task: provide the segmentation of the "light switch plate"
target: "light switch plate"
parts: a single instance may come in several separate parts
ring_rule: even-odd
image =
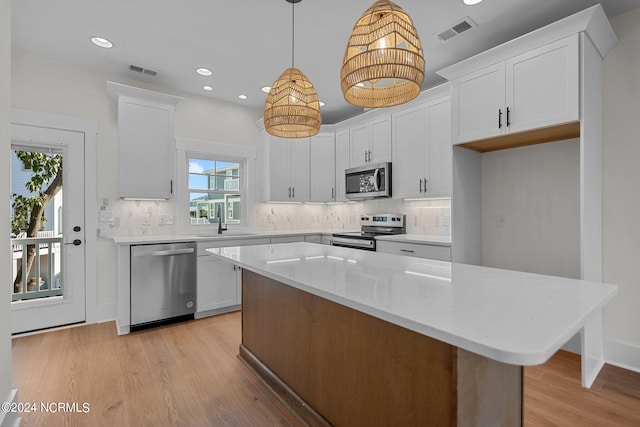
[[[168,214],[164,214],[159,216],[159,224],[162,225],[172,225],[173,223],[173,215]]]

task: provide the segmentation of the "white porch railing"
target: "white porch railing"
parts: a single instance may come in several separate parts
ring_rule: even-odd
[[[12,301],[40,298],[63,295],[62,272],[61,258],[62,254],[62,236],[54,237],[20,238],[11,239],[13,258],[13,274],[14,282],[17,275],[18,265],[21,265],[22,273],[22,280],[18,292],[12,282]],[[27,272],[27,253],[30,246],[34,247],[35,254],[31,270]]]
[[[237,178],[228,178],[224,180],[224,190],[227,191],[238,191],[239,189],[239,179]]]

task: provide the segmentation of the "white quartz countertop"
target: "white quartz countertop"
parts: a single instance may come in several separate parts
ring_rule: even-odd
[[[535,365],[544,363],[565,343],[580,330],[590,316],[601,310],[617,293],[617,286],[606,284],[424,259],[307,243],[282,244],[206,249],[210,253],[254,272],[299,289],[461,348],[504,363],[519,365]]]
[[[169,235],[135,236],[113,237],[113,241],[118,245],[165,243],[195,241],[226,240],[294,236],[320,234],[329,236],[334,233],[355,232],[360,230],[291,230],[287,231],[251,231],[243,232],[227,231],[222,234],[196,235]],[[377,240],[412,243],[451,246],[451,241],[450,237],[416,234],[397,234],[399,235],[380,236],[376,236]]]
[[[221,234],[197,235],[166,235],[113,237],[113,241],[118,245],[145,244],[171,242],[201,241],[222,240],[247,239],[257,238],[294,236],[320,234],[330,235],[335,231],[327,230],[293,230],[289,231],[250,231],[244,232],[226,231]]]

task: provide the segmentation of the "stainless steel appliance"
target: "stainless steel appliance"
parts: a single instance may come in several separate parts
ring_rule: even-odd
[[[391,162],[368,165],[345,170],[346,190],[346,196],[348,199],[359,200],[373,198],[391,197],[391,175],[392,177]]]
[[[405,216],[402,214],[369,214],[361,216],[361,232],[334,233],[332,236],[332,245],[336,246],[353,248],[374,251],[376,250],[376,236],[395,234],[404,234],[406,229],[405,226]]]
[[[130,308],[131,318],[131,329],[133,330],[163,322],[192,318],[196,308],[196,242],[187,242],[185,243],[174,243],[139,245],[132,245],[130,254],[131,294]]]

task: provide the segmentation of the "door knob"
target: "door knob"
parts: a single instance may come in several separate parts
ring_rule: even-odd
[[[81,231],[81,227],[79,226],[74,226],[73,229],[74,232],[79,232]]]
[[[78,246],[82,244],[82,241],[80,239],[76,239],[73,241],[73,245]]]

